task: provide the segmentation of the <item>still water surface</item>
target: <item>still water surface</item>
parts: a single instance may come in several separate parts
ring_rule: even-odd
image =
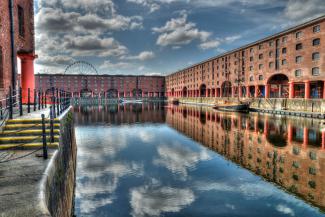
[[[202,217],[237,216],[251,217],[260,216],[300,216],[304,217],[325,216],[322,211],[325,206],[325,139],[321,123],[315,120],[296,119],[287,117],[251,114],[223,113],[208,108],[191,106],[174,106],[157,103],[155,104],[115,105],[103,107],[75,107],[75,114],[78,154],[75,210],[76,216],[131,216],[135,217],[154,216],[198,216]]]

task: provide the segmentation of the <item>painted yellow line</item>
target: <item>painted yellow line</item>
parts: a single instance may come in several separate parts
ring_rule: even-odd
[[[4,150],[17,147],[18,148],[39,148],[43,146],[43,144],[41,143],[28,143],[30,144],[26,144],[19,146],[19,144],[4,144],[0,145],[0,150]],[[59,143],[47,143],[48,148],[57,148],[59,147]]]
[[[12,124],[8,125],[4,125],[6,126],[3,128],[8,129],[20,128],[35,127],[40,127],[43,125],[39,124]],[[58,123],[54,123],[53,125],[54,127],[58,127],[61,125]],[[45,124],[46,127],[48,127],[51,125],[49,124]]]
[[[26,122],[40,122],[43,120],[39,118],[35,118],[37,119],[15,119],[5,121],[8,123]],[[53,119],[55,122],[58,122],[59,120],[60,119],[57,118]],[[51,119],[46,119],[44,120],[48,121]]]
[[[42,139],[42,136],[22,136],[20,137],[2,137],[0,138],[0,142],[5,141],[25,141],[37,139]],[[59,136],[54,136],[54,139],[59,139]]]
[[[42,133],[42,129],[37,129],[33,130],[26,130],[18,131],[18,132],[14,130],[4,130],[4,131],[0,133],[0,137],[1,135],[10,134],[27,134],[40,133],[40,134]],[[59,129],[55,129],[52,131],[56,134],[60,133],[60,130]],[[50,130],[48,129],[46,129],[46,133],[50,133]]]

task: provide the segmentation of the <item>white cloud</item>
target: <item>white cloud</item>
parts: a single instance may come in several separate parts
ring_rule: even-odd
[[[317,17],[323,15],[324,15],[325,7],[325,2],[322,0],[289,0],[286,7],[285,12],[285,16],[290,19],[293,20],[302,20],[309,19],[313,17]]]
[[[138,54],[139,55],[131,56],[124,56],[120,59],[135,60],[145,61],[148,60],[153,59],[155,56],[154,52],[150,51],[144,51]]]
[[[199,45],[200,48],[204,50],[215,48],[216,48],[220,45],[220,41],[216,40],[212,40],[210,41],[204,42]]]
[[[152,13],[160,9],[160,4],[157,3],[152,0],[126,0],[129,2],[141,5],[145,7],[149,8],[150,13]]]
[[[134,188],[130,190],[131,201],[130,199],[132,210],[132,216],[136,217],[155,216],[159,216],[163,213],[168,212],[174,212],[174,213],[178,212],[185,207],[189,205],[195,201],[195,195],[191,190],[186,188],[183,189],[181,188],[163,187],[141,186],[143,187]]]
[[[156,27],[152,28],[153,32],[158,33],[160,34],[157,39],[156,44],[162,46],[178,46],[185,45],[190,43],[194,40],[198,40],[201,42],[206,42],[210,36],[211,32],[204,31],[200,31],[196,26],[196,24],[191,22],[187,22],[187,13],[183,11],[182,13],[181,11],[181,16],[177,18],[172,18],[171,20],[167,21],[165,25],[161,27]]]

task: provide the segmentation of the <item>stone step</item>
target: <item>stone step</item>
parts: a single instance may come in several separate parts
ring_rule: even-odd
[[[22,130],[27,128],[30,129],[42,129],[42,125],[41,123],[37,124],[32,124],[28,123],[30,124],[7,124],[4,126],[4,130]],[[53,126],[54,129],[59,129],[60,125],[60,123],[54,123]],[[47,129],[50,128],[50,124],[48,123],[46,124],[45,125],[45,126]]]
[[[29,129],[27,130],[18,131],[14,130],[6,130],[0,133],[0,137],[11,136],[23,136],[38,135],[42,135],[42,129],[33,129],[29,130]],[[60,132],[60,130],[58,129],[54,129],[53,131],[54,135],[58,135]],[[46,129],[46,134],[49,135],[50,133],[50,129]]]
[[[13,150],[30,149],[35,149],[43,147],[43,143],[30,143],[26,144],[22,143],[17,143],[19,144],[0,144],[0,151],[3,150],[9,150],[7,149]],[[59,147],[59,143],[58,142],[50,143],[48,141],[47,146],[48,148],[53,149],[57,149]]]
[[[35,143],[42,142],[42,136],[40,135],[38,136],[28,136],[10,137],[0,137],[0,144],[10,144],[27,143]],[[57,135],[55,136],[54,137],[54,141],[57,142],[59,141],[59,136]],[[47,136],[47,141],[50,141],[50,136]]]
[[[41,123],[42,121],[42,119],[40,118],[36,118],[32,119],[16,119],[8,120],[7,119],[6,124],[30,124]],[[54,121],[52,122],[56,123],[60,123],[60,120],[57,118],[56,118],[52,120]],[[49,123],[50,119],[45,119],[46,123]]]

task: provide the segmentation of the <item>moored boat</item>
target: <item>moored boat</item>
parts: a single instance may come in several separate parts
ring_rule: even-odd
[[[225,111],[240,112],[248,112],[249,108],[249,104],[245,103],[230,103],[228,104],[218,104],[213,107],[213,108],[221,111]]]

